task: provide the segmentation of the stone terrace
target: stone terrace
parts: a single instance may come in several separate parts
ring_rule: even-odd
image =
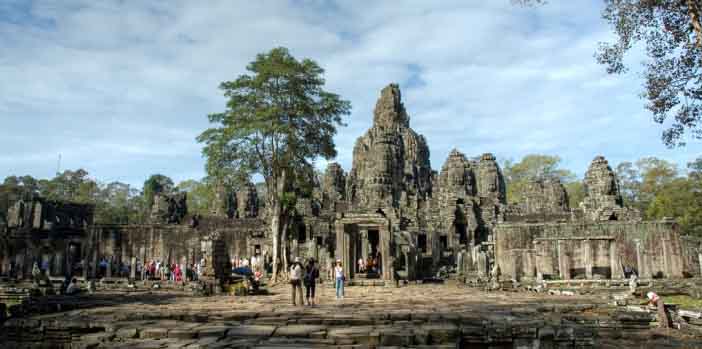
[[[702,347],[702,339],[680,331],[663,332],[650,328],[654,317],[647,313],[630,312],[608,305],[605,298],[502,292],[489,293],[453,285],[408,285],[400,288],[376,287],[348,287],[344,301],[334,301],[334,289],[320,286],[320,304],[314,307],[292,307],[287,286],[274,287],[270,296],[235,297],[231,296],[195,297],[179,291],[101,291],[94,295],[61,298],[61,302],[68,311],[6,320],[0,339],[3,347],[138,348],[193,348],[332,347],[355,348],[390,346],[401,347],[535,348],[640,347]]]

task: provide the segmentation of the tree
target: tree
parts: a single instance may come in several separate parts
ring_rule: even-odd
[[[337,126],[343,126],[342,116],[350,113],[350,102],[343,100],[337,95],[324,90],[323,69],[315,62],[309,59],[297,60],[284,48],[275,48],[268,52],[260,54],[247,67],[249,74],[242,75],[232,81],[221,82],[220,88],[228,99],[225,112],[209,114],[209,121],[217,126],[206,130],[197,138],[199,142],[204,143],[203,154],[207,159],[206,168],[209,176],[219,179],[224,175],[249,179],[255,174],[260,174],[265,180],[273,246],[273,280],[277,280],[282,228],[287,227],[289,208],[286,197],[291,194],[294,174],[311,167],[312,161],[319,157],[330,159],[337,155],[333,139]]]
[[[525,156],[520,162],[514,163],[510,160],[504,162],[503,167],[503,172],[507,186],[507,198],[510,203],[516,203],[522,201],[524,192],[528,183],[535,180],[558,179],[562,182],[565,183],[575,180],[575,176],[571,171],[559,168],[561,160],[559,156],[554,156],[538,154],[531,154]]]
[[[604,0],[605,6],[602,16],[612,27],[617,37],[617,41],[613,43],[600,43],[596,55],[597,62],[606,66],[609,74],[620,74],[628,71],[623,62],[626,53],[634,47],[641,44],[645,47],[647,58],[643,63],[643,74],[645,81],[642,97],[646,99],[645,108],[652,112],[654,121],[660,124],[669,124],[662,134],[662,141],[669,147],[685,145],[684,136],[688,130],[694,139],[702,139],[702,24],[700,20],[702,5],[702,0]],[[544,4],[544,0],[513,0],[514,3],[525,5]]]
[[[211,206],[214,201],[214,190],[213,186],[205,180],[199,181],[190,179],[180,182],[177,187],[177,190],[182,191],[187,193],[187,203],[188,211],[193,214],[207,215],[212,211]]]
[[[151,175],[145,182],[143,190],[144,200],[146,207],[147,211],[151,209],[153,205],[154,201],[154,196],[157,194],[165,193],[167,194],[173,191],[174,183],[172,179],[164,175],[160,174]]]

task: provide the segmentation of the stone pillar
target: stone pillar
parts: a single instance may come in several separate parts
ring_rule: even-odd
[[[592,248],[590,240],[581,240],[581,245],[583,246],[584,252],[583,250],[585,268],[586,278],[591,280],[593,277],[593,263]]]
[[[562,280],[567,280],[571,279],[570,270],[570,265],[566,251],[565,241],[561,240],[557,240],[557,249],[558,259],[559,275]]]
[[[361,258],[366,259],[368,256],[370,252],[370,243],[368,235],[368,231],[367,229],[363,229],[361,230],[360,230],[361,252]]]
[[[610,269],[610,279],[621,279],[624,277],[623,272],[621,265],[617,242],[616,240],[609,240]]]
[[[131,280],[135,280],[136,278],[137,262],[137,258],[133,256],[131,257],[130,266],[130,278]]]
[[[665,274],[664,277],[668,278],[672,275],[670,268],[669,255],[668,246],[670,245],[668,239],[661,239],[661,245],[663,260],[663,270]]]
[[[700,276],[702,276],[702,251],[699,251],[698,254],[698,262],[700,269]]]
[[[66,262],[65,253],[63,249],[59,249],[56,253],[54,259],[54,265],[55,275],[57,276],[61,276],[65,275],[66,267],[65,269]]]
[[[111,278],[112,274],[112,260],[110,257],[108,260],[107,258],[106,276],[106,278]]]
[[[639,239],[634,239],[636,253],[637,267],[637,272],[639,277],[642,277],[644,270],[643,259],[641,248],[641,243]]]
[[[379,229],[380,251],[381,253],[382,277],[385,280],[394,280],[392,260],[393,256],[390,255],[390,248],[392,241],[392,234],[386,226],[380,226]]]

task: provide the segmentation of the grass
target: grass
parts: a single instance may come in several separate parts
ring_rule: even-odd
[[[698,299],[685,295],[677,295],[673,296],[663,296],[663,301],[667,304],[676,304],[682,309],[695,310],[699,311],[702,310],[702,299]]]

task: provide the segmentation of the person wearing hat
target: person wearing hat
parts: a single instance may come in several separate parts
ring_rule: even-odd
[[[299,257],[296,257],[291,267],[290,272],[290,277],[292,288],[292,304],[297,305],[296,301],[296,297],[299,293],[298,297],[300,306],[304,306],[303,299],[302,283],[303,269]]]
[[[316,279],[319,278],[319,271],[315,264],[315,260],[312,258],[310,258],[305,269],[305,273],[304,282],[306,290],[306,297],[307,305],[314,305],[316,284]]]
[[[342,261],[339,259],[336,260],[336,265],[334,269],[335,278],[336,294],[336,299],[344,299],[344,286],[345,276],[344,271],[342,267]]]

